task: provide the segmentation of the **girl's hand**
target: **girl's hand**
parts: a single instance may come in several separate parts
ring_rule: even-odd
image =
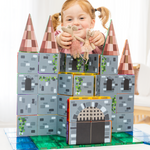
[[[71,34],[64,32],[61,33],[61,34],[56,37],[56,40],[59,45],[63,48],[68,49],[70,49],[72,43],[72,39],[73,39],[71,35]]]
[[[104,44],[105,39],[103,34],[99,31],[95,31],[94,36],[89,38],[90,43],[92,43],[96,46],[100,46]]]

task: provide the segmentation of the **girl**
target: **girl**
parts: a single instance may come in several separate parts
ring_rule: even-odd
[[[71,46],[73,38],[72,38],[71,34],[64,32],[56,31],[57,26],[61,23],[61,25],[66,27],[69,25],[73,26],[77,26],[78,30],[73,32],[75,36],[77,36],[83,39],[87,38],[86,37],[86,31],[88,28],[90,29],[94,28],[95,22],[95,11],[99,11],[101,13],[99,17],[100,18],[102,19],[102,24],[105,29],[107,29],[105,26],[109,18],[109,11],[108,9],[104,7],[100,7],[96,9],[94,9],[90,3],[86,0],[66,0],[62,7],[61,13],[54,14],[52,17],[53,26],[55,31],[56,39],[60,52],[66,53],[70,53],[70,50],[69,50]],[[91,54],[96,53],[101,54],[105,38],[103,34],[99,31],[95,31],[95,32],[94,36],[89,38],[90,43],[95,43],[93,44],[97,47],[92,51],[89,53]],[[61,22],[59,20],[59,15],[61,15]]]

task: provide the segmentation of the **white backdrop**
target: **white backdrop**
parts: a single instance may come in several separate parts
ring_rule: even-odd
[[[29,12],[32,18],[33,24],[39,47],[40,48],[44,33],[47,24],[48,16],[61,11],[61,7],[65,0],[6,0],[0,3],[0,77],[1,81],[0,92],[0,122],[9,122],[16,123],[16,109],[17,87],[17,53],[19,49],[28,16]],[[150,18],[150,4],[149,0],[89,0],[94,7],[105,6],[110,10],[114,26],[120,53],[121,55],[125,40],[128,39],[133,62],[139,62],[145,64],[147,63],[147,59],[148,51],[150,48],[150,43],[147,42],[150,41],[150,29],[147,27],[150,26],[150,21],[147,19]],[[97,17],[95,29],[98,29],[103,32],[106,33],[106,32],[102,27],[99,19]]]

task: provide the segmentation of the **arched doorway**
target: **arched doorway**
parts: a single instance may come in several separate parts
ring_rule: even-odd
[[[105,116],[101,110],[99,108],[95,107],[88,107],[84,109],[78,114],[77,121],[77,140],[77,144],[81,144],[98,143],[104,143],[104,139],[105,125]]]
[[[25,90],[31,90],[31,79],[29,78],[28,77],[25,81]]]

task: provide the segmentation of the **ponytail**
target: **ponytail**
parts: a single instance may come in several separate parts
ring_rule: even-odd
[[[59,14],[60,13],[55,13],[57,14],[52,15],[52,22],[54,30],[55,32],[57,27],[59,24],[60,26]]]
[[[97,8],[97,12],[98,10],[100,13],[100,15],[98,16],[101,20],[102,22],[102,26],[106,29],[108,30],[105,25],[107,22],[109,18],[110,13],[108,9],[104,7],[101,7]]]

